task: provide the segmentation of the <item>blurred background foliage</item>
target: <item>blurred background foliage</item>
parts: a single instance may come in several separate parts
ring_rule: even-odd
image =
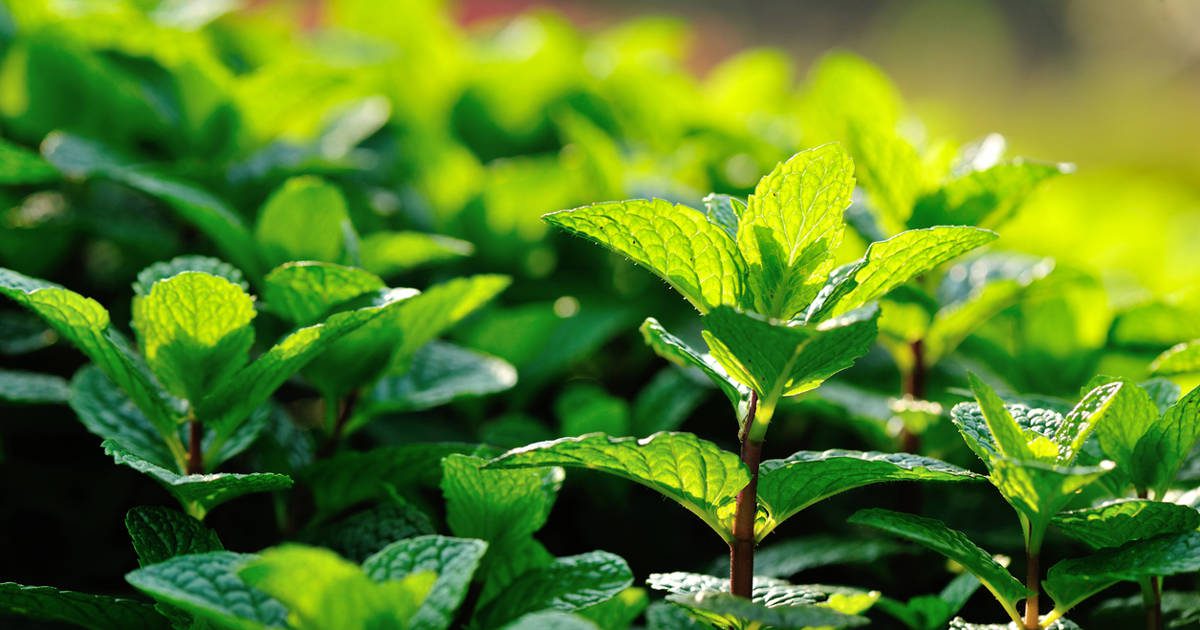
[[[221,207],[252,227],[271,194],[295,176],[317,176],[339,187],[355,231],[361,264],[394,284],[419,287],[465,273],[501,272],[515,277],[502,299],[453,330],[454,341],[513,363],[520,376],[513,392],[371,425],[357,445],[440,439],[482,440],[502,447],[593,430],[639,435],[677,427],[734,441],[718,397],[682,372],[664,367],[643,346],[635,326],[649,314],[686,333],[691,310],[656,279],[593,247],[549,231],[540,214],[602,200],[657,196],[699,207],[709,191],[744,196],[774,164],[802,148],[847,139],[849,121],[869,121],[906,142],[922,166],[921,185],[930,190],[949,174],[962,147],[1001,147],[1006,155],[1074,164],[1073,174],[1048,179],[1014,206],[995,249],[1054,259],[1024,281],[931,376],[930,400],[951,403],[964,369],[988,369],[1014,393],[1068,400],[1097,372],[1142,379],[1153,356],[1179,341],[1200,337],[1200,7],[1189,0],[1007,2],[950,0],[819,2],[425,0],[369,1],[7,0],[0,16],[0,265],[56,281],[106,304],[123,323],[137,270],[182,253],[229,255],[179,206]],[[4,532],[5,578],[105,591],[129,561],[118,524],[126,506],[157,499],[154,487],[113,468],[88,436],[60,409],[7,407],[0,431]],[[627,555],[636,572],[696,567],[697,527],[646,495],[584,475],[585,483],[568,487],[544,537],[555,552],[601,547]],[[779,448],[896,447],[897,427],[923,412],[894,409],[906,359],[879,351],[777,422]],[[5,366],[70,376],[80,360],[17,310],[5,305],[0,313]],[[682,535],[654,541],[623,541],[621,521],[649,509]],[[80,478],[36,457],[50,440],[113,491],[94,497]],[[933,423],[925,451],[961,463],[971,461],[947,422]],[[822,532],[843,521],[852,503],[836,501],[788,532]],[[1003,510],[984,490],[965,490],[933,512]],[[272,542],[271,527],[247,522],[230,539],[231,548],[257,548]],[[897,588],[912,594],[935,591],[946,579],[939,568]],[[974,518],[978,541],[1020,547]],[[81,513],[97,526],[80,541],[63,543]],[[841,261],[860,257],[866,240],[848,237]],[[860,493],[856,501],[889,502],[887,489]],[[438,235],[409,243],[391,240],[396,232]],[[93,162],[80,161],[77,139],[87,143]],[[20,166],[20,181],[2,175]]]

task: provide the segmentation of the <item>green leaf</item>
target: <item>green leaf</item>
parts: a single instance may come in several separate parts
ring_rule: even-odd
[[[868,350],[876,335],[877,307],[866,308],[811,326],[773,323],[753,313],[746,313],[722,306],[705,316],[703,336],[714,357],[734,378],[759,393],[760,405],[772,405],[782,396],[792,396],[814,389],[831,376],[849,367]]]
[[[60,179],[60,174],[56,168],[36,153],[6,140],[0,139],[0,185],[23,185],[51,183]]]
[[[464,398],[484,396],[507,390],[516,385],[518,376],[514,367],[501,359],[449,343],[435,340],[428,343],[416,352],[408,370],[401,374],[387,374],[372,387],[369,402],[369,413],[423,410],[442,405]]]
[[[647,385],[641,389],[634,401],[632,412],[630,433],[637,435],[647,435],[655,432],[676,430],[707,398],[707,390],[704,384],[682,370],[670,366],[659,371]]]
[[[1200,340],[1194,340],[1189,342],[1181,343],[1167,350],[1157,357],[1150,366],[1151,373],[1160,376],[1175,376],[1200,372]]]
[[[223,546],[216,533],[194,518],[173,509],[156,506],[139,506],[126,513],[125,524],[140,565],[144,567],[163,562],[177,556],[223,550]]]
[[[676,594],[668,596],[667,600],[688,609],[710,623],[722,628],[765,627],[797,630],[810,627],[830,627],[835,628],[860,626],[869,623],[868,618],[840,613],[823,606],[811,605],[785,605],[772,607],[747,600],[729,593],[707,591],[691,595]]]
[[[273,596],[288,608],[290,625],[300,630],[326,630],[368,628],[406,628],[434,584],[435,576],[429,572],[412,573],[402,578],[380,582],[373,581],[356,565],[325,549],[294,544],[286,544],[268,550],[238,570],[238,576],[248,584]]]
[[[1054,600],[1057,610],[1066,611],[1085,599],[1120,581],[1136,581],[1153,576],[1167,576],[1200,571],[1200,532],[1192,531],[1185,533],[1170,535],[1134,542],[1116,549],[1102,551],[1083,558],[1063,560],[1050,568],[1043,583],[1045,590]]]
[[[261,209],[253,234],[261,250],[261,255],[269,267],[290,261],[309,260],[328,262],[343,262],[346,234],[353,231],[345,199],[337,187],[313,176],[300,176],[288,180],[272,194]]]
[[[332,344],[341,338],[387,312],[396,300],[402,300],[408,296],[402,290],[380,296],[372,305],[334,314],[321,323],[298,329],[286,337],[250,364],[237,372],[222,385],[204,398],[197,409],[197,416],[205,419],[209,425],[215,427],[220,435],[227,436],[254,410],[263,404],[284,382]]]
[[[66,403],[71,389],[65,379],[53,375],[0,369],[0,402],[9,403],[34,404],[47,404]]]
[[[70,383],[69,405],[87,430],[103,439],[110,439],[138,457],[166,468],[176,467],[181,465],[154,426],[123,392],[95,366],[86,366],[78,371]]]
[[[1150,427],[1135,448],[1133,459],[1137,464],[1133,472],[1135,486],[1152,489],[1160,496],[1172,482],[1200,437],[1200,386],[1184,396],[1167,410],[1163,416]]]
[[[633,576],[626,562],[618,556],[602,551],[594,551],[581,555],[559,558],[549,565],[524,573],[510,584],[486,606],[479,610],[474,618],[481,627],[497,627],[530,612],[553,610],[568,612],[582,609],[610,599],[632,584]]]
[[[1063,512],[1054,517],[1053,523],[1065,534],[1096,549],[1118,547],[1130,541],[1152,538],[1161,535],[1181,533],[1196,530],[1200,525],[1200,512],[1189,506],[1143,499],[1120,499],[1095,507]]]
[[[481,540],[454,538],[445,536],[429,535],[400,540],[384,548],[363,563],[363,569],[372,580],[379,581],[399,579],[417,572],[431,572],[438,576],[428,595],[408,626],[414,630],[443,630],[451,626],[457,609],[462,604],[473,576],[488,547],[487,543]]]
[[[969,373],[968,380],[972,391],[978,403],[978,412],[984,421],[982,425],[973,417],[965,413],[968,408],[963,407],[963,412],[956,413],[952,409],[952,416],[960,432],[970,447],[984,462],[990,469],[995,458],[1000,456],[1023,460],[1034,460],[1038,458],[1029,446],[1027,437],[1010,412],[1005,406],[1003,401],[990,386],[973,374]]]
[[[913,228],[944,224],[975,225],[996,227],[1010,220],[1044,180],[1073,171],[1073,165],[1034,162],[1017,159],[1000,163],[982,170],[973,170],[944,184],[940,189],[917,200],[909,223]]]
[[[174,410],[142,359],[133,352],[127,340],[111,326],[108,312],[95,301],[51,283],[28,277],[7,269],[0,268],[0,292],[35,313],[84,354],[115,383],[128,393],[137,406],[154,425],[162,436],[172,435],[179,413]]]
[[[599,626],[581,615],[554,611],[542,611],[527,614],[510,623],[505,624],[502,630],[599,630]]]
[[[155,282],[147,295],[134,299],[132,324],[137,331],[142,350],[150,367],[172,393],[193,402],[201,400],[205,394],[222,385],[247,362],[249,350],[254,340],[254,330],[250,325],[256,314],[252,298],[240,287],[223,278],[199,272],[184,272],[168,279]]]
[[[758,486],[758,497],[768,510],[769,516],[756,533],[756,539],[761,540],[787,519],[809,506],[826,498],[858,487],[892,481],[926,481],[959,482],[980,479],[979,475],[936,459],[905,453],[888,453],[835,450],[821,452],[800,451],[785,459],[763,461],[760,467]]]
[[[842,315],[881,297],[893,289],[965,253],[995,240],[998,236],[993,232],[970,227],[943,226],[926,229],[905,231],[884,241],[870,244],[863,258],[848,265],[848,271],[835,272],[809,309],[808,319],[818,321],[827,317]]]
[[[1125,383],[1115,382],[1097,386],[1087,393],[1075,407],[1063,417],[1062,421],[1050,439],[1060,448],[1055,462],[1060,465],[1070,465],[1074,463],[1087,440],[1097,427],[1105,424],[1110,410],[1120,396],[1120,390],[1125,387]]]
[[[720,305],[738,304],[742,294],[745,270],[733,241],[721,226],[709,221],[703,213],[688,207],[656,199],[604,203],[551,213],[543,216],[545,221],[597,243],[629,258],[635,263],[648,269],[670,284],[703,314]]]
[[[559,435],[576,436],[596,432],[618,435],[629,434],[631,427],[631,411],[628,403],[607,393],[604,389],[592,384],[570,384],[562,391],[554,403],[554,411],[560,426]]]
[[[476,445],[461,443],[425,443],[379,447],[367,452],[345,451],[314,463],[304,474],[305,480],[312,490],[318,518],[330,516],[360,502],[387,497],[389,487],[403,494],[419,488],[436,488],[442,477],[441,461],[446,456],[456,453],[469,453],[476,449]]]
[[[866,192],[868,204],[880,218],[881,225],[887,233],[895,233],[907,227],[916,201],[925,183],[925,175],[920,157],[911,143],[897,132],[894,124],[880,124],[874,121],[861,122],[855,121],[847,128],[849,149],[854,158],[859,183]],[[959,224],[963,222],[956,221],[948,223]]]
[[[802,310],[816,297],[833,265],[833,254],[840,245],[845,227],[843,212],[850,204],[854,184],[853,163],[839,145],[829,144],[798,153],[778,166],[760,181],[741,216],[737,231],[737,245],[746,264],[747,286],[751,299],[742,301],[753,305],[754,310],[765,315],[786,320]],[[728,305],[738,302],[719,302]]]
[[[402,499],[392,498],[391,500],[355,513],[333,522],[324,524],[304,532],[300,537],[301,541],[328,548],[342,556],[358,563],[395,541],[421,535],[434,533],[435,529],[428,515]]]
[[[282,604],[265,593],[245,583],[237,574],[237,569],[257,556],[224,551],[214,551],[205,553],[180,556],[126,574],[126,580],[134,587],[159,601],[182,609],[223,628],[235,628],[241,630],[260,630],[266,628],[282,628],[286,626],[287,610]]]
[[[1027,596],[1026,588],[1000,564],[960,532],[950,529],[938,520],[881,509],[874,508],[858,511],[849,519],[849,523],[867,526],[884,531],[922,545],[958,563],[977,577],[986,588],[1001,602],[1012,618],[1016,619],[1015,604]]]
[[[748,470],[736,455],[687,433],[658,433],[645,438],[614,438],[600,433],[539,443],[513,450],[490,462],[489,467],[531,467],[554,466],[593,469],[616,475],[649,487],[679,503],[698,516],[727,541],[732,540],[731,527],[736,495],[750,482]]]
[[[544,525],[556,498],[563,476],[562,470],[557,468],[522,470],[485,469],[486,460],[459,454],[446,456],[442,463],[443,472],[441,486],[446,502],[446,521],[451,531],[458,537],[482,539],[490,543],[508,538],[524,538],[532,535]]]
[[[643,613],[649,605],[649,598],[645,589],[637,587],[629,587],[607,601],[592,605],[582,610],[579,615],[594,622],[601,628],[607,630],[619,630],[630,627]]]
[[[711,355],[699,353],[680,339],[670,333],[654,318],[647,318],[640,327],[645,343],[661,357],[681,367],[698,369],[725,394],[737,412],[739,419],[745,416],[743,409],[749,399],[749,390],[743,385],[732,378]]]
[[[19,616],[40,621],[65,623],[95,630],[164,630],[170,627],[165,617],[161,616],[150,604],[132,600],[65,590],[44,586],[27,586],[9,582],[0,582],[0,613]]]
[[[457,278],[434,286],[415,296],[409,297],[384,315],[333,345],[305,371],[305,375],[327,394],[341,394],[371,383],[386,372],[404,372],[410,367],[413,356],[424,345],[445,332],[493,299],[511,283],[510,277],[497,275],[477,275]]]
[[[704,197],[705,214],[710,222],[719,226],[725,230],[731,238],[736,239],[738,226],[741,216],[746,211],[747,204],[738,198],[727,195],[713,193]]]
[[[204,273],[222,278],[238,286],[245,291],[249,291],[250,287],[241,271],[228,263],[212,257],[187,255],[174,258],[168,261],[153,263],[139,272],[135,281],[132,286],[136,296],[145,296],[149,294],[154,284],[159,281],[168,279],[188,271]]]
[[[1112,403],[1105,420],[1096,427],[1095,432],[1098,443],[1105,456],[1115,462],[1119,471],[1127,474],[1135,472],[1139,467],[1134,455],[1137,444],[1154,423],[1158,421],[1160,415],[1158,406],[1146,390],[1136,384],[1123,379],[1119,379],[1123,384]],[[1113,380],[1106,377],[1095,380]]]
[[[1030,549],[1040,549],[1041,538],[1052,517],[1065,507],[1079,490],[1097,480],[1113,468],[1112,462],[1104,462],[1098,466],[1065,466],[1034,460],[1019,461],[1003,457],[998,457],[992,460],[990,480],[1002,495],[1029,523],[1028,533]]]
[[[99,144],[65,133],[55,132],[48,135],[42,144],[42,155],[70,179],[101,177],[110,179],[161,200],[184,220],[193,225],[211,239],[227,259],[254,277],[263,272],[254,238],[237,213],[223,201],[194,185],[155,172],[153,168],[139,164]]]
[[[382,276],[389,276],[421,267],[450,261],[471,255],[475,248],[468,242],[440,235],[415,232],[376,232],[363,238],[360,245],[361,266],[372,273]]]
[[[270,310],[296,325],[305,326],[315,323],[337,306],[362,295],[385,290],[386,286],[381,279],[361,269],[331,263],[314,261],[287,262],[268,273],[263,282],[263,295]],[[417,291],[409,289],[409,295],[416,295]]]
[[[237,474],[231,473],[181,475],[139,457],[112,440],[105,440],[102,444],[106,453],[113,457],[116,463],[128,466],[155,479],[182,504],[201,517],[216,506],[246,494],[284,490],[292,486],[292,479],[285,475],[270,473]]]

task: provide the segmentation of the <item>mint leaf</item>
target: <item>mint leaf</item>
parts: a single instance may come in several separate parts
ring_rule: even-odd
[[[132,322],[149,366],[172,393],[190,401],[199,401],[210,391],[222,385],[247,362],[249,350],[254,340],[254,330],[250,325],[256,314],[252,298],[240,287],[223,278],[199,272],[188,271],[155,283],[147,294],[134,300]]]
[[[132,586],[163,603],[180,608],[220,627],[244,630],[256,630],[287,627],[288,611],[281,603],[263,592],[250,586],[237,576],[237,569],[257,556],[223,551],[215,551],[177,557],[136,570],[126,575],[126,579]]]
[[[659,371],[647,385],[641,389],[634,401],[631,418],[630,433],[637,435],[647,435],[655,432],[676,430],[703,402],[707,397],[706,384],[684,371],[670,366]]]
[[[1129,474],[1139,469],[1139,463],[1134,458],[1135,447],[1152,425],[1158,421],[1160,414],[1158,406],[1146,390],[1134,383],[1120,379],[1123,384],[1112,403],[1105,420],[1096,427],[1095,432],[1098,444],[1106,457],[1114,461],[1121,472]],[[1096,380],[1111,380],[1107,378],[1100,378]]]
[[[140,165],[100,144],[62,132],[52,132],[42,143],[42,155],[66,176],[74,179],[100,177],[110,179],[161,200],[185,221],[195,226],[215,243],[225,257],[241,269],[255,277],[262,272],[253,236],[235,211],[223,201],[194,185],[156,172],[151,167]]]
[[[699,353],[680,339],[670,333],[654,318],[647,318],[640,327],[645,343],[661,357],[681,367],[698,369],[726,395],[741,420],[745,414],[744,408],[749,398],[748,388],[732,378],[711,355]]]
[[[768,460],[761,463],[758,487],[758,496],[770,515],[756,533],[757,540],[761,540],[783,522],[805,508],[828,497],[862,486],[892,481],[929,481],[958,482],[978,479],[979,475],[936,459],[905,453],[886,453],[837,450],[830,450],[822,452],[802,451],[781,460]]]
[[[173,434],[179,413],[173,409],[166,396],[140,357],[133,352],[127,340],[111,326],[108,312],[95,301],[51,283],[29,277],[0,267],[0,292],[38,315],[60,335],[82,352],[103,372],[129,394],[137,406],[154,425],[160,434],[166,436]]]
[[[1044,180],[1073,171],[1073,166],[1065,164],[1041,163],[1017,159],[999,163],[981,170],[974,170],[947,182],[936,192],[922,196],[916,203],[909,223],[913,228],[944,224],[973,225],[996,227],[1010,220]]]
[[[746,272],[733,241],[722,227],[709,221],[704,214],[691,208],[656,199],[603,203],[543,215],[544,220],[570,232],[584,237],[627,257],[656,274],[677,290],[703,314],[720,305],[738,304],[741,298]]]
[[[1131,541],[1152,538],[1160,535],[1181,533],[1196,530],[1200,525],[1200,512],[1189,506],[1143,499],[1120,499],[1095,507],[1062,512],[1054,517],[1053,522],[1063,533],[1095,549],[1117,547]]]
[[[792,396],[814,389],[831,376],[850,366],[869,349],[876,336],[877,307],[865,308],[817,325],[775,324],[755,314],[742,312],[722,306],[705,316],[703,335],[715,358],[730,375],[760,394],[760,405],[772,405],[782,396]]]
[[[747,600],[729,593],[707,591],[691,595],[676,594],[667,596],[667,601],[684,607],[706,621],[719,627],[731,627],[730,620],[735,620],[737,626],[746,625],[753,627],[761,626],[784,629],[801,629],[809,627],[825,627],[836,628],[860,626],[869,623],[868,619],[855,615],[847,615],[823,606],[801,604],[797,605],[783,605],[772,607]]]
[[[1050,568],[1043,583],[1046,592],[1054,599],[1057,609],[1066,611],[1085,599],[1120,581],[1135,581],[1152,576],[1167,576],[1200,571],[1200,532],[1192,531],[1184,533],[1164,536],[1131,543],[1117,549],[1107,550],[1082,558],[1063,560]]]
[[[502,630],[600,630],[600,626],[581,615],[555,611],[541,611],[524,615],[516,620],[503,626]]]
[[[921,159],[913,145],[895,130],[895,124],[885,125],[873,121],[859,122],[851,122],[847,130],[848,147],[855,160],[856,171],[860,184],[867,194],[868,205],[875,210],[881,221],[881,226],[888,233],[895,233],[909,225],[915,203],[925,185],[925,174]],[[957,221],[948,223],[962,224]]]
[[[490,542],[511,538],[523,538],[532,535],[544,525],[557,496],[563,475],[561,469],[554,468],[521,470],[505,470],[484,468],[486,460],[459,454],[446,456],[442,463],[443,472],[441,485],[446,501],[446,521],[451,531],[458,537],[477,538]]]
[[[1024,460],[1033,460],[1037,457],[1030,447],[1025,433],[993,389],[975,375],[968,373],[968,380],[972,391],[978,403],[978,417],[969,413],[972,409],[960,405],[952,409],[952,417],[969,447],[990,467],[994,457],[1001,456]],[[979,422],[980,415],[983,421]]]
[[[60,179],[60,174],[56,168],[36,153],[30,150],[6,140],[0,140],[0,185],[22,185],[52,183]]]
[[[216,533],[194,518],[173,509],[156,506],[139,506],[126,513],[125,523],[140,566],[145,567],[165,561],[177,556],[223,550],[223,546]]]
[[[1164,492],[1176,476],[1200,437],[1200,386],[1184,396],[1167,410],[1159,420],[1150,426],[1135,448],[1133,457],[1136,465],[1133,471],[1134,482],[1138,487],[1153,489],[1159,496]]]
[[[645,438],[615,438],[600,433],[539,443],[512,450],[489,463],[488,467],[532,467],[555,466],[594,469],[625,478],[653,489],[678,503],[698,516],[725,540],[730,541],[734,503],[737,493],[750,482],[749,472],[736,455],[687,433],[658,433]]]
[[[387,497],[391,488],[403,495],[416,489],[437,487],[442,477],[441,461],[446,456],[455,453],[469,453],[476,449],[476,445],[461,443],[425,443],[380,447],[367,452],[345,451],[314,463],[303,475],[312,491],[319,518],[328,517],[360,502]]]
[[[324,262],[310,261],[288,262],[274,269],[263,279],[263,295],[270,310],[296,325],[305,326],[315,323],[337,306],[365,294],[385,290],[386,286],[381,279],[361,269]],[[412,295],[418,294],[415,290],[407,290]],[[396,301],[403,299],[397,296]]]
[[[218,259],[204,256],[192,256],[179,256],[168,261],[153,263],[139,272],[135,281],[132,286],[137,296],[144,296],[148,294],[156,282],[168,279],[187,271],[200,272],[223,278],[247,291],[251,288],[241,271],[229,264]]]
[[[181,475],[141,458],[110,439],[102,443],[106,453],[113,457],[117,464],[125,465],[151,477],[158,482],[192,513],[201,518],[209,511],[222,503],[247,494],[283,490],[292,487],[292,479],[285,475],[270,473],[237,474],[233,473]]]
[[[301,541],[328,548],[348,559],[360,562],[395,541],[421,535],[434,533],[435,529],[428,515],[402,499],[393,498],[388,501],[357,512],[333,522],[320,525],[302,533]]]
[[[294,544],[285,544],[265,551],[238,570],[238,576],[249,585],[273,596],[288,608],[290,625],[299,630],[326,630],[366,628],[406,628],[433,586],[435,575],[429,572],[412,573],[401,578],[380,582],[373,581],[356,565],[325,549]]]
[[[0,582],[0,613],[44,621],[65,623],[95,630],[165,630],[171,626],[150,604],[127,599],[64,590],[46,586],[27,586],[9,582]]]
[[[372,387],[366,414],[422,410],[446,404],[462,398],[483,396],[507,390],[516,385],[518,377],[516,368],[501,359],[449,343],[435,340],[428,343],[416,352],[412,359],[410,368],[401,374],[387,374]]]
[[[47,404],[66,403],[70,393],[69,385],[65,379],[52,375],[21,371],[6,370],[0,369],[0,402],[27,404]]]
[[[905,231],[884,241],[871,243],[862,259],[847,265],[848,271],[836,271],[821,291],[821,296],[809,307],[807,319],[811,321],[844,314],[881,297],[893,289],[965,253],[995,240],[998,236],[993,232],[970,227],[943,226],[920,230]]]
[[[415,232],[376,232],[363,238],[359,244],[362,267],[374,274],[390,277],[395,274],[434,264],[452,261],[472,254],[474,250],[472,243],[440,235]]]
[[[575,611],[610,599],[632,584],[633,576],[626,562],[618,556],[602,551],[594,551],[586,554],[555,559],[553,563],[527,572],[518,577],[487,605],[476,613],[475,621],[483,627],[496,627],[530,612],[545,610]]]
[[[384,548],[363,563],[363,569],[372,580],[379,581],[399,579],[412,573],[431,572],[438,576],[428,595],[408,626],[414,630],[443,630],[450,627],[457,609],[463,602],[472,578],[488,546],[484,541],[431,535],[400,540]]]
[[[1030,548],[1039,549],[1042,535],[1051,518],[1066,506],[1078,491],[1112,470],[1112,462],[1104,462],[1099,466],[1065,466],[1043,461],[1030,460],[1018,461],[1001,456],[992,460],[990,480],[1009,503],[1030,523],[1027,534],[1030,538]]]
[[[839,146],[830,144],[797,153],[760,180],[739,221],[737,231],[737,246],[744,260],[750,300],[742,301],[753,305],[754,311],[780,319],[789,319],[808,305],[818,293],[833,265],[833,254],[840,245],[845,227],[842,213],[849,206],[854,186],[853,165],[849,157]],[[721,301],[700,310],[704,312],[720,304],[736,305],[740,302]]]
[[[346,234],[353,231],[345,199],[338,188],[314,176],[301,176],[289,179],[273,193],[260,210],[254,234],[264,260],[269,267],[296,260],[310,260],[326,262],[343,262]]]
[[[1017,602],[1025,598],[1027,594],[1025,587],[987,553],[972,542],[962,533],[948,528],[939,520],[875,508],[857,511],[847,522],[881,530],[922,545],[960,564],[978,578],[981,582],[996,598],[1014,619],[1019,618],[1014,609]]]
[[[1176,345],[1159,355],[1150,366],[1151,373],[1160,376],[1175,376],[1200,372],[1200,339]]]
[[[580,612],[580,616],[589,619],[604,629],[625,628],[630,626],[640,617],[649,605],[649,598],[645,589],[636,587],[628,587],[609,600],[587,607]]]
[[[735,197],[727,195],[713,193],[704,197],[705,214],[709,221],[723,228],[731,238],[736,239],[737,230],[740,219],[746,208],[746,203]]]
[[[92,433],[104,439],[110,439],[138,457],[165,468],[181,466],[185,456],[181,442],[174,442],[175,453],[147,418],[119,388],[95,366],[86,366],[78,371],[70,383],[69,405],[83,425]]]

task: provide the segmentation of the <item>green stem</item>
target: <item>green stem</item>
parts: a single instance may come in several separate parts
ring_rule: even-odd
[[[188,420],[189,433],[187,462],[186,467],[186,474],[202,474],[204,470],[203,454],[202,449],[203,433],[202,426],[198,419],[193,414],[189,413]]]
[[[319,458],[326,457],[334,453],[343,437],[345,429],[359,399],[359,390],[352,390],[344,399],[339,401],[336,397],[326,397],[326,421],[329,437],[317,454]]]
[[[1036,630],[1041,627],[1039,619],[1039,592],[1040,588],[1039,555],[1038,550],[1027,550],[1027,569],[1026,586],[1030,593],[1025,602],[1024,623],[1025,630]]]
[[[1146,630],[1161,630],[1162,626],[1161,587],[1161,581],[1159,577],[1151,576],[1140,581],[1145,613]]]
[[[746,424],[749,429],[741,447],[741,460],[749,469],[751,477],[749,483],[738,495],[736,501],[736,510],[732,530],[733,540],[729,542],[730,552],[730,593],[750,600],[752,594],[754,565],[755,535],[755,519],[757,511],[757,487],[759,464],[761,460],[762,441],[754,439],[752,428],[756,419],[757,403],[757,395],[753,392],[750,398]]]

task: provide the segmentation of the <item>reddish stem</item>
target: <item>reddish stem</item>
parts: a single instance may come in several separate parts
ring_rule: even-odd
[[[738,495],[736,501],[736,510],[732,530],[733,539],[730,543],[730,590],[732,594],[749,599],[752,597],[755,542],[755,519],[757,511],[757,486],[759,466],[761,460],[762,442],[751,440],[747,438],[742,441],[741,460],[750,469],[750,483]],[[746,422],[746,428],[753,423],[757,406],[757,396],[752,392]]]
[[[1040,585],[1039,574],[1039,554],[1028,554],[1026,587],[1032,593],[1027,597],[1025,605],[1024,625],[1027,630],[1036,630],[1040,628],[1039,609],[1039,589]]]

